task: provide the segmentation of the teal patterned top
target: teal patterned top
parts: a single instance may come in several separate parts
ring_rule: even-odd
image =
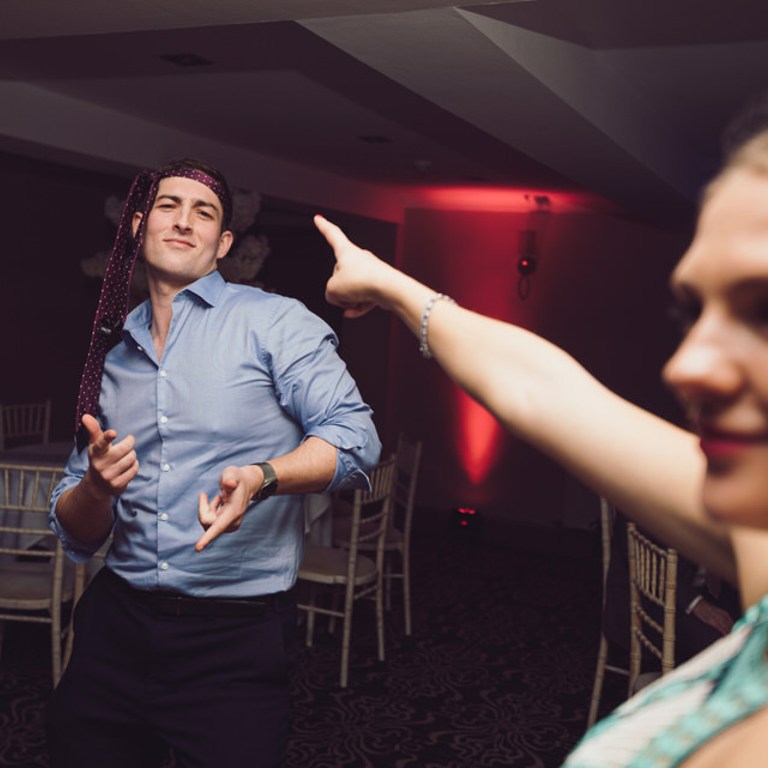
[[[749,608],[729,634],[686,663],[644,689],[590,729],[565,762],[564,768],[674,768],[721,731],[768,705],[768,594]]]

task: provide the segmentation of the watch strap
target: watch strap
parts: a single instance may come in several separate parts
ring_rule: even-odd
[[[262,470],[263,476],[263,481],[260,488],[253,497],[253,501],[261,501],[273,495],[277,491],[278,485],[278,479],[275,471],[272,465],[268,461],[255,464]]]

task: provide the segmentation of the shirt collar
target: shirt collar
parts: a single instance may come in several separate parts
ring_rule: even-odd
[[[178,295],[189,293],[193,294],[213,308],[226,288],[226,282],[217,269],[212,272],[200,278],[180,291]],[[151,302],[147,299],[129,314],[124,325],[124,330],[129,332],[139,327],[147,325],[151,320]]]
[[[183,289],[179,293],[191,293],[197,296],[211,306],[215,306],[226,286],[226,282],[217,269],[201,278]]]

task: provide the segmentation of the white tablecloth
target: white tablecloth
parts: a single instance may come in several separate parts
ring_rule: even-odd
[[[62,442],[40,443],[20,446],[0,452],[0,462],[39,466],[49,466],[63,469],[73,448],[73,441],[64,441]]]
[[[333,533],[331,501],[331,494],[323,493],[316,494],[306,494],[304,498],[305,514],[305,543],[314,546],[331,546]]]

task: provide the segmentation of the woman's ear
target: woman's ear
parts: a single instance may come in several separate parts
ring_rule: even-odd
[[[143,217],[143,213],[138,211],[134,213],[132,221],[132,231],[134,238],[135,238],[140,223]]]

